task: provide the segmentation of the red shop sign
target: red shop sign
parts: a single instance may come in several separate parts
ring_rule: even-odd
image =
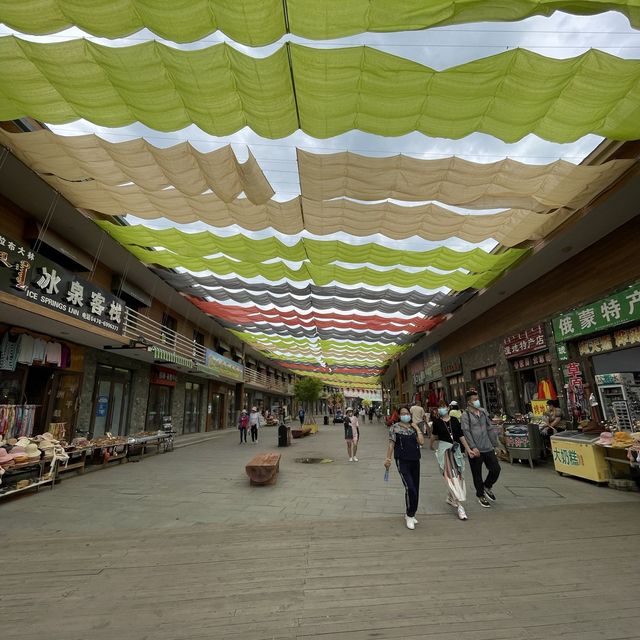
[[[150,383],[152,384],[175,387],[177,382],[177,371],[162,367],[152,367]]]
[[[528,354],[547,349],[548,347],[543,325],[541,322],[537,325],[517,334],[511,335],[504,339],[503,344],[504,353],[507,358],[519,357],[520,355]]]

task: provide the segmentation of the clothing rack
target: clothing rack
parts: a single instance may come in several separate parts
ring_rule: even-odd
[[[36,410],[42,405],[30,404],[0,404],[0,436],[13,438],[30,437],[33,432]]]

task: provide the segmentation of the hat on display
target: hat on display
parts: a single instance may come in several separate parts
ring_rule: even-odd
[[[50,453],[53,449],[55,447],[55,443],[49,440],[43,440],[38,443],[38,448],[46,453]]]
[[[611,445],[613,442],[613,434],[610,432],[605,431],[600,434],[600,435],[599,439],[595,442],[595,444],[602,445]]]
[[[0,448],[0,465],[7,464],[11,462],[13,462],[14,458],[13,456],[9,454],[5,448]]]
[[[25,447],[31,443],[30,439],[26,437],[22,437],[17,441],[16,445],[20,447]]]
[[[13,438],[11,438],[7,440],[7,443],[13,446],[15,446],[17,443],[17,439]]]
[[[41,451],[35,443],[31,443],[26,446],[25,451],[26,455],[31,459],[39,459],[41,456]]]
[[[53,434],[49,432],[46,432],[42,434],[41,437],[43,440],[47,440],[53,442],[57,441],[56,440]]]

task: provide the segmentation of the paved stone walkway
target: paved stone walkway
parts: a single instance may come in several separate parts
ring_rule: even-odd
[[[223,432],[200,444],[79,477],[66,478],[53,490],[0,503],[0,530],[4,544],[0,619],[7,636],[30,640],[74,640],[124,638],[133,640],[248,639],[361,640],[375,638],[471,640],[517,639],[614,640],[640,638],[638,595],[640,572],[636,551],[640,542],[640,494],[615,491],[557,475],[551,469],[504,465],[497,491],[498,503],[489,511],[469,500],[469,521],[460,523],[444,501],[444,486],[433,457],[425,452],[419,526],[412,532],[403,527],[403,488],[393,468],[389,483],[383,483],[384,427],[365,424],[358,463],[347,462],[341,428],[331,426],[283,451],[280,478],[275,486],[250,487],[242,467],[258,451],[275,450],[276,430],[265,428],[258,445],[238,445],[236,432]],[[293,461],[302,457],[330,457],[333,463],[308,465]]]

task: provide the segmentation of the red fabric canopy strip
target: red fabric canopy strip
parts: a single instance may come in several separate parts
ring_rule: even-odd
[[[323,313],[319,312],[304,314],[296,311],[262,310],[255,306],[243,307],[235,305],[226,305],[213,301],[206,301],[193,297],[189,299],[203,311],[211,315],[241,324],[261,322],[285,324],[291,326],[297,325],[331,329],[336,328],[388,331],[417,333],[431,330],[443,319],[439,316],[424,318],[389,318],[373,315],[366,316],[357,314],[345,315],[334,313]]]

